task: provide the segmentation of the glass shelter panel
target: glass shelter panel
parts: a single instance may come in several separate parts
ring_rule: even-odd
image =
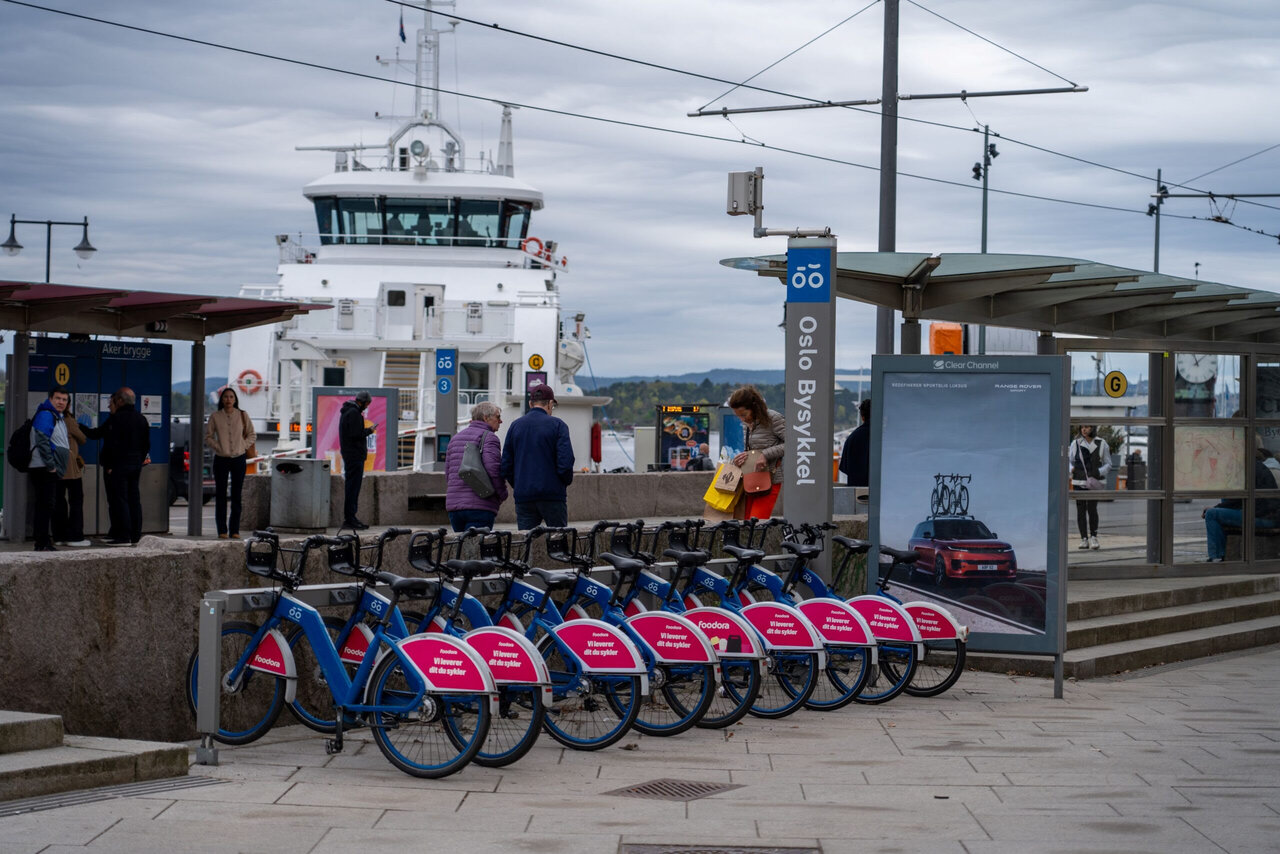
[[[1232,417],[1240,412],[1241,355],[1231,355],[1181,352],[1174,354],[1174,368],[1173,393],[1175,417]]]
[[[1144,352],[1102,351],[1075,351],[1070,353],[1072,364],[1071,395],[1074,399],[1091,398],[1091,409],[1096,409],[1098,415],[1144,417],[1159,413],[1149,409],[1148,402],[1152,371],[1150,355]],[[1078,414],[1078,407],[1073,407],[1073,416]]]
[[[1246,428],[1242,426],[1208,426],[1174,425],[1174,489],[1178,491],[1223,491],[1244,489],[1246,468],[1245,447]]]
[[[1280,420],[1280,360],[1273,359],[1258,361],[1255,369],[1256,385],[1256,400],[1254,410],[1255,417],[1259,419]]]
[[[1160,562],[1160,500],[1130,499],[1114,496],[1092,501],[1077,501],[1086,493],[1074,494],[1068,507],[1067,542],[1067,560],[1069,566],[1126,565]],[[1092,524],[1090,504],[1097,515],[1096,549],[1086,533]]]

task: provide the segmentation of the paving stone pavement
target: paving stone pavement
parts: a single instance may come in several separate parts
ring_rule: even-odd
[[[282,726],[256,745],[221,749],[220,766],[191,766],[191,774],[219,778],[226,783],[0,818],[0,850],[9,854],[69,852],[315,852],[456,850],[470,852],[620,852],[630,844],[698,846],[702,852],[737,846],[818,848],[825,854],[914,851],[1001,854],[1005,852],[1274,852],[1280,849],[1280,647],[1066,685],[1064,700],[1053,700],[1051,681],[968,671],[950,693],[932,700],[902,697],[882,706],[856,706],[828,714],[804,712],[776,722],[749,719],[726,731],[695,731],[668,740],[631,735],[617,746],[598,752],[567,751],[545,736],[523,760],[508,769],[469,768],[441,781],[417,780],[392,769],[370,740],[354,733],[343,755],[325,756],[323,738],[298,726]],[[626,798],[604,793],[659,778],[738,784],[742,787],[688,803]]]

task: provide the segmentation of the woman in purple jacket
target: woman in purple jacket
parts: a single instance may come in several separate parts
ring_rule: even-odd
[[[485,401],[472,406],[470,424],[451,439],[446,452],[446,508],[454,532],[464,531],[469,527],[492,527],[499,507],[509,494],[500,474],[501,450],[496,431],[501,423],[501,410],[496,404]],[[480,442],[483,464],[495,491],[486,497],[481,497],[459,477],[459,471],[466,445]]]

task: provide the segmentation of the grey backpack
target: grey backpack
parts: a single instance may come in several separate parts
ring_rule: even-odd
[[[459,477],[478,497],[486,498],[494,494],[495,490],[489,475],[484,466],[481,441],[466,443],[459,468]]]

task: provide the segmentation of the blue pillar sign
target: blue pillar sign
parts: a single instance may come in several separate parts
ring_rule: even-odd
[[[455,432],[458,419],[457,394],[456,382],[458,371],[458,350],[453,348],[440,348],[435,351],[436,397],[436,459],[439,466],[443,465],[445,448],[449,437]]]
[[[785,380],[786,399],[785,404],[787,433],[782,498],[786,517],[799,522],[831,521],[833,497],[832,467],[834,395],[835,296],[834,279],[836,244],[835,238],[793,238],[788,241]],[[829,549],[824,551],[817,569],[829,577]]]

